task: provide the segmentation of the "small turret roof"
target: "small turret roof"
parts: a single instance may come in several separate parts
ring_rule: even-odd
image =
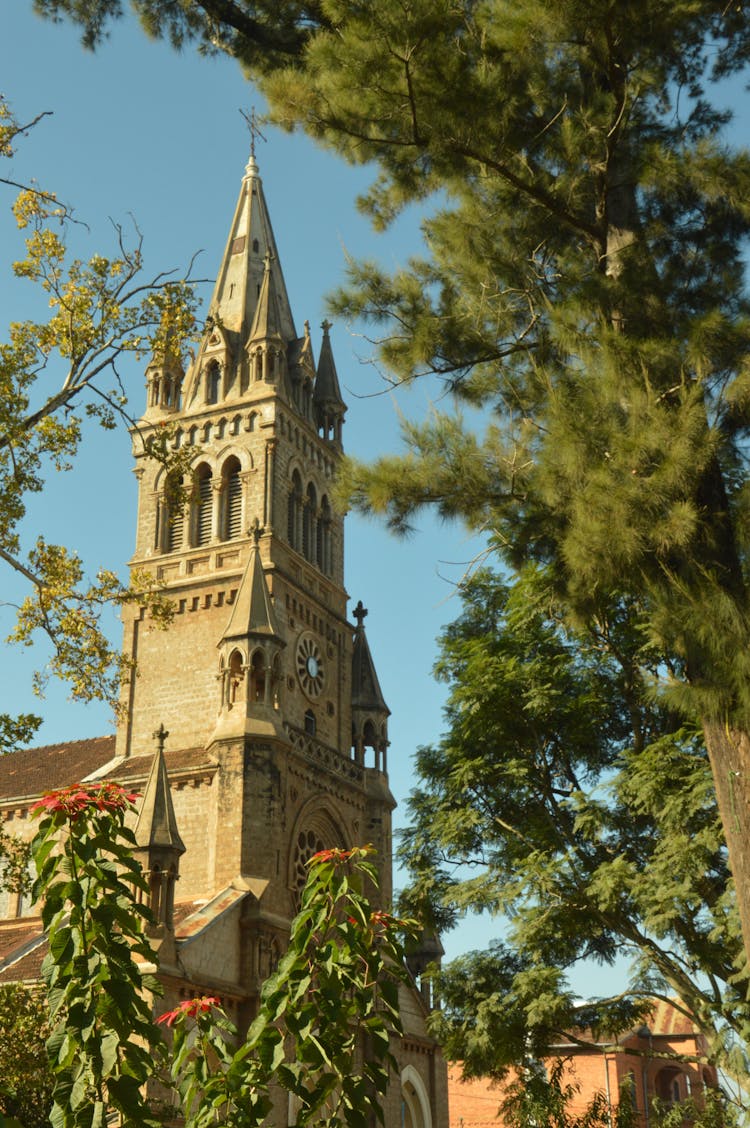
[[[360,601],[354,611],[357,624],[354,638],[352,660],[352,708],[382,712],[390,716],[390,712],[384,700],[365,633],[363,620],[368,613]]]
[[[331,323],[324,319],[321,327],[323,331],[323,337],[317,369],[317,375],[314,388],[313,399],[315,404],[321,407],[338,410],[343,414],[347,410],[342,398],[332,349],[329,334]]]
[[[284,339],[282,320],[277,292],[273,284],[272,273],[272,259],[270,251],[267,251],[264,262],[264,273],[252,323],[247,341],[263,340],[272,337]]]
[[[173,849],[179,854],[183,854],[186,849],[178,830],[164,754],[164,744],[168,734],[162,725],[154,736],[158,743],[134,832],[137,845],[142,848],[160,847]]]
[[[230,640],[244,638],[250,635],[260,635],[280,637],[277,621],[264,573],[259,546],[261,532],[257,519],[253,531],[254,543],[250,551],[250,556],[235,599],[229,621],[218,645]]]

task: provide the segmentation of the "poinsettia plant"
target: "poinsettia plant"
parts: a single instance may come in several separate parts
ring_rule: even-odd
[[[188,1128],[230,1123],[235,1128],[261,1128],[281,1090],[293,1098],[297,1125],[366,1128],[374,1114],[382,1123],[382,1102],[392,1069],[391,1036],[399,1034],[398,984],[406,979],[403,940],[416,926],[376,907],[377,875],[371,847],[323,850],[310,860],[299,912],[292,924],[288,950],[262,989],[257,1016],[243,1038],[212,995],[188,1000],[154,1020],[153,997],[160,992],[145,926],[149,918],[146,882],[132,854],[135,842],[124,821],[136,796],[107,782],[50,793],[37,804],[41,824],[33,846],[38,873],[34,894],[40,901],[51,944],[43,967],[53,1026],[48,1048],[56,1078],[52,1123],[57,1128],[98,1128],[114,1110],[126,1125],[156,1125],[145,1084],[155,1071],[172,1091],[175,1108]]]

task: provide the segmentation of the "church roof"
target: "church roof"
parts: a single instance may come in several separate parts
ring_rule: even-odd
[[[59,789],[78,782],[100,769],[114,758],[115,744],[114,734],[94,738],[64,742],[8,753],[0,757],[0,802],[15,799],[36,797],[46,791]]]
[[[323,335],[313,396],[315,404],[322,407],[337,408],[343,412],[346,408],[342,398],[329,334],[330,324],[327,320],[322,322]]]
[[[139,847],[160,847],[172,849],[181,854],[185,852],[185,846],[179,833],[172,799],[163,746],[163,739],[160,739],[143,796],[134,832],[135,840]],[[163,725],[161,732],[165,738],[168,734],[163,733]]]
[[[259,530],[256,530],[256,538],[250,552],[250,556],[233,605],[230,617],[219,644],[234,639],[241,639],[253,634],[281,637],[263,569],[259,546]]]
[[[357,625],[354,638],[352,660],[352,707],[383,712],[390,716],[390,711],[385,703],[366,636],[363,621],[367,613],[360,602],[355,610]]]

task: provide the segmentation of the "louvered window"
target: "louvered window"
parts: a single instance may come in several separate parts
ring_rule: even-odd
[[[226,479],[226,493],[225,534],[226,539],[237,539],[241,534],[242,498],[241,483],[238,470],[234,469]]]
[[[184,528],[184,511],[181,505],[168,508],[167,515],[168,526],[167,529],[167,552],[173,552],[179,550],[182,546],[183,542]]]
[[[210,473],[200,476],[197,484],[198,490],[196,524],[196,544],[200,546],[207,545],[211,539],[212,523],[212,481]]]

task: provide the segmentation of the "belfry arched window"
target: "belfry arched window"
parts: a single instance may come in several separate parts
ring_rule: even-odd
[[[321,571],[329,575],[332,571],[332,561],[331,508],[328,499],[324,496],[321,503],[320,511],[316,524],[316,562]]]
[[[205,546],[210,542],[212,531],[213,501],[212,480],[211,469],[203,463],[196,472],[194,486],[194,545],[199,546]]]
[[[221,535],[224,540],[237,539],[242,533],[242,485],[240,475],[240,463],[234,456],[225,463],[222,473],[222,522]]]
[[[315,489],[312,483],[307,486],[303,515],[302,552],[306,559],[312,562],[314,558],[314,533],[317,514],[317,502]]]
[[[181,481],[178,475],[173,474],[168,477],[165,493],[164,506],[166,525],[164,540],[164,551],[169,552],[177,551],[183,546],[184,530],[184,497],[181,487]]]
[[[302,503],[303,499],[301,478],[299,472],[295,470],[292,476],[291,488],[288,496],[287,519],[287,539],[292,548],[299,551],[301,543],[302,525]]]

